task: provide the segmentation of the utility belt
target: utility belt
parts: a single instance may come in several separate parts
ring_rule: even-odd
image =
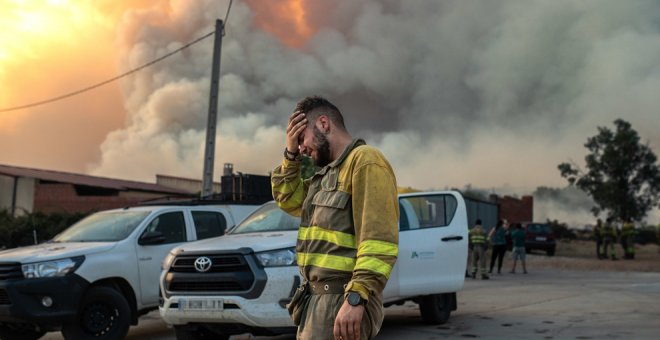
[[[308,282],[304,283],[301,287],[303,289],[307,289],[309,294],[313,295],[332,294],[343,294],[348,283],[349,282],[335,281],[327,281],[325,282]]]
[[[348,282],[342,281],[326,281],[324,282],[305,282],[298,287],[295,292],[290,303],[287,305],[287,309],[295,325],[299,325],[304,311],[311,295],[334,294],[343,294]]]

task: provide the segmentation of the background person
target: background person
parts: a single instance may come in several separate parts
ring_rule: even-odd
[[[470,230],[469,235],[469,243],[472,250],[472,278],[476,278],[477,272],[477,265],[481,273],[481,279],[489,279],[489,277],[486,273],[486,259],[487,241],[487,237],[485,232],[482,226],[482,222],[479,218],[475,222],[475,226]]]
[[[596,254],[598,259],[606,259],[607,257],[602,255],[601,251],[602,243],[603,245],[602,224],[602,220],[597,218],[597,222],[595,226],[594,225],[593,233],[596,243]]]
[[[497,271],[498,274],[501,274],[502,261],[506,252],[506,236],[508,225],[505,221],[499,220],[496,226],[489,231],[488,239],[493,246],[491,256],[490,266],[489,273],[492,273],[493,269],[496,259],[498,264]]]
[[[511,234],[512,241],[513,245],[512,251],[513,263],[512,270],[509,272],[515,274],[516,270],[516,265],[518,258],[521,261],[523,269],[523,273],[527,275],[526,265],[525,261],[526,255],[525,245],[526,233],[523,229],[521,224],[517,223],[514,229]]]
[[[616,230],[612,223],[612,218],[608,217],[602,229],[603,241],[603,254],[604,258],[608,258],[608,250],[611,251],[610,255],[612,260],[617,260],[615,251]]]

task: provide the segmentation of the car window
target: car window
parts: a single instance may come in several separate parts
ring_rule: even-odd
[[[192,211],[195,228],[198,240],[224,235],[226,226],[226,219],[222,213],[211,211]]]
[[[165,240],[164,244],[185,242],[187,238],[186,236],[185,223],[184,217],[182,212],[167,212],[169,213],[164,213],[154,218],[149,224],[145,231],[145,232],[152,231],[156,231],[160,232],[165,236]]]
[[[438,194],[440,195],[419,196],[405,197],[400,198],[400,207],[403,211],[400,215],[407,218],[408,223],[400,222],[400,230],[404,231],[420,228],[444,227],[451,224],[457,208],[457,200],[451,195]]]
[[[552,233],[552,231],[549,225],[545,224],[528,224],[527,227],[527,231],[531,233],[543,233],[547,234]]]
[[[93,214],[83,219],[56,236],[53,240],[55,242],[114,242],[122,240],[132,233],[135,229],[146,217],[150,211],[136,211],[126,210],[122,211],[102,212]]]
[[[274,203],[267,203],[256,210],[243,221],[228,233],[237,234],[260,232],[277,231],[298,230],[300,223],[300,218],[292,216],[282,210]]]

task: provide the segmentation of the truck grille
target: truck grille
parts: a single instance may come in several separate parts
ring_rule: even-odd
[[[238,282],[172,282],[170,286],[171,291],[233,291],[239,291],[243,290],[241,286]]]
[[[209,293],[244,292],[249,290],[253,287],[255,280],[255,276],[245,256],[251,255],[235,254],[214,254],[212,255],[185,255],[176,257],[168,273],[166,280],[166,286],[168,291],[172,293],[178,293],[185,292],[198,293],[202,292]],[[200,257],[205,257],[211,260],[211,266],[206,272],[199,272],[195,267],[195,261]]]
[[[3,289],[0,289],[0,305],[10,305],[11,303],[7,291]]]
[[[211,255],[209,256],[205,256],[211,260],[212,264],[211,269],[206,273],[213,273],[232,272],[243,269],[250,270],[242,255]],[[174,262],[169,272],[194,273],[198,271],[194,268],[194,263],[196,259],[204,256],[187,256],[185,257],[177,257]]]
[[[23,272],[22,274],[21,264],[16,262],[4,262],[0,264],[0,280],[6,280],[19,278],[23,278]]]

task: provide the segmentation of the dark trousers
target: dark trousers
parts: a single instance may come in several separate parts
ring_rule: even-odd
[[[502,271],[501,270],[503,258],[506,252],[506,245],[494,245],[493,248],[491,255],[490,268],[489,272],[493,273],[492,272],[495,262],[496,258],[498,262],[498,273]]]
[[[596,249],[597,257],[599,258],[603,257],[601,250],[602,244],[603,244],[602,239],[603,238],[599,237],[597,238],[596,239]]]

